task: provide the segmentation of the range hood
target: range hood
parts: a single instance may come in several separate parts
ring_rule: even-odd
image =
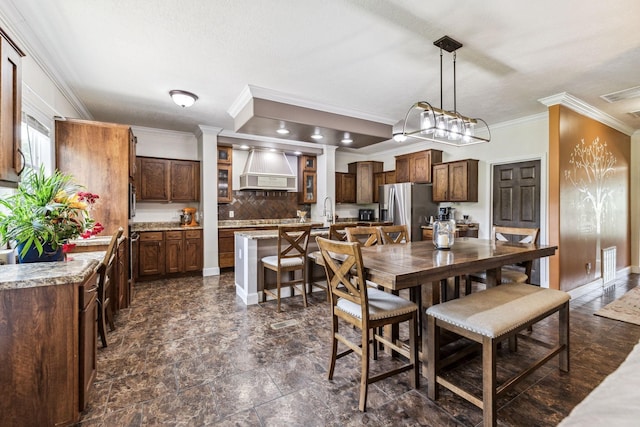
[[[292,170],[284,153],[258,149],[253,149],[249,153],[244,169],[240,177],[240,190],[297,191],[296,176]]]

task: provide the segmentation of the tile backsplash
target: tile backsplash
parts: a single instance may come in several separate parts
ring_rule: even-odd
[[[302,205],[298,204],[298,193],[294,192],[278,191],[245,191],[233,191],[233,199],[231,203],[218,205],[218,220],[225,220],[273,219],[284,218],[296,218],[298,209],[309,211],[309,205]],[[233,211],[233,218],[229,215]]]

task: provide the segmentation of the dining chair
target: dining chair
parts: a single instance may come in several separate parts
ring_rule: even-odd
[[[302,294],[304,307],[307,307],[307,294],[305,289],[307,258],[307,251],[311,229],[311,224],[307,225],[280,225],[278,228],[277,255],[266,256],[262,258],[262,262],[264,275],[263,285],[262,302],[265,302],[267,295],[277,299],[277,311],[281,312],[281,286],[290,286],[291,296],[293,297],[296,289]],[[267,288],[266,279],[266,275],[267,269],[276,272],[276,293]],[[301,272],[300,278],[296,278],[296,272]],[[283,280],[283,275],[288,276],[288,280]]]
[[[353,223],[334,223],[329,226],[329,239],[339,241],[347,241],[347,235],[345,229],[348,227],[354,227]],[[327,282],[323,280],[319,281],[314,280],[312,272],[313,269],[311,265],[308,270],[309,272],[309,276],[308,280],[309,284],[309,293],[311,293],[314,286],[318,287],[326,291],[326,295],[327,301],[330,301],[329,288]],[[317,253],[313,253],[309,255],[310,259],[315,263],[315,257],[320,256],[318,251]],[[321,278],[325,280],[325,277]]]
[[[361,373],[359,407],[360,411],[366,411],[368,385],[387,377],[407,371],[411,371],[410,376],[411,387],[419,388],[417,305],[411,301],[369,286],[365,282],[365,269],[362,261],[361,246],[356,242],[340,242],[317,237],[316,241],[320,250],[330,289],[332,329],[332,345],[328,379],[332,381],[337,360],[354,352],[361,357]],[[370,377],[370,343],[374,344],[373,349],[378,341],[408,359],[408,363]],[[392,342],[377,332],[387,325],[398,325],[405,321],[409,323],[409,347]],[[351,341],[347,336],[340,333],[340,320],[361,331],[360,342]],[[338,353],[339,342],[349,348]]]
[[[103,347],[107,347],[106,328],[107,322],[111,331],[115,330],[113,307],[111,304],[111,283],[114,276],[114,267],[116,255],[116,250],[118,239],[123,235],[123,229],[121,226],[112,236],[104,257],[96,269],[98,276],[98,289],[97,293],[98,311],[98,331]]]
[[[379,233],[378,227],[372,226],[357,226],[355,227],[349,227],[345,229],[346,234],[348,242],[356,242],[365,247],[372,246],[378,244],[382,244]]]
[[[351,223],[343,223],[337,224],[335,223],[330,225],[329,230],[329,239],[332,240],[343,241],[347,241],[346,228],[355,226]]]
[[[405,243],[410,242],[410,236],[406,225],[402,224],[403,225],[387,225],[379,226],[378,229],[381,240],[383,244],[392,244]]]
[[[533,244],[537,242],[539,234],[539,228],[529,228],[494,226],[491,232],[491,240],[499,242],[528,243]],[[532,269],[532,261],[520,264],[504,266],[501,270],[501,284],[512,283],[527,283],[530,281]],[[471,282],[487,283],[487,278],[486,271],[482,271],[468,276],[466,281],[465,290],[467,294],[471,292]]]

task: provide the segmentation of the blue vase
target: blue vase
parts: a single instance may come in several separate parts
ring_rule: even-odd
[[[20,264],[21,263],[52,262],[64,260],[64,254],[61,246],[54,250],[48,242],[43,245],[43,251],[41,256],[33,243],[23,258],[21,254],[25,243],[17,244],[18,259]]]

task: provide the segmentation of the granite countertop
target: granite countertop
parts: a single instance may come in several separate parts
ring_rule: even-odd
[[[290,224],[294,225],[297,224],[310,224],[314,227],[324,227],[324,222],[317,220],[307,220],[306,222],[302,223],[296,218],[289,218],[287,219],[266,219],[244,220],[224,220],[218,221],[218,228],[224,229],[225,228],[239,228],[261,226],[272,226],[276,227],[279,225]]]
[[[235,233],[236,235],[249,238],[251,240],[258,240],[277,239],[278,235],[277,230],[254,230],[250,231],[239,231]],[[313,237],[319,236],[324,237],[328,236],[328,230],[312,230],[310,236]]]
[[[57,262],[0,265],[0,291],[16,289],[22,289],[36,287],[62,285],[73,283],[81,283],[92,273],[104,257],[105,251],[75,253],[71,255],[72,260]]]
[[[470,224],[457,223],[456,225],[456,229],[472,229],[479,228],[479,223],[468,223]],[[422,225],[421,228],[424,229],[433,229],[433,225],[429,225]]]
[[[132,222],[130,226],[131,231],[175,231],[189,229],[197,230],[201,230],[204,228],[200,225],[196,226],[181,226],[180,223],[174,222]]]

